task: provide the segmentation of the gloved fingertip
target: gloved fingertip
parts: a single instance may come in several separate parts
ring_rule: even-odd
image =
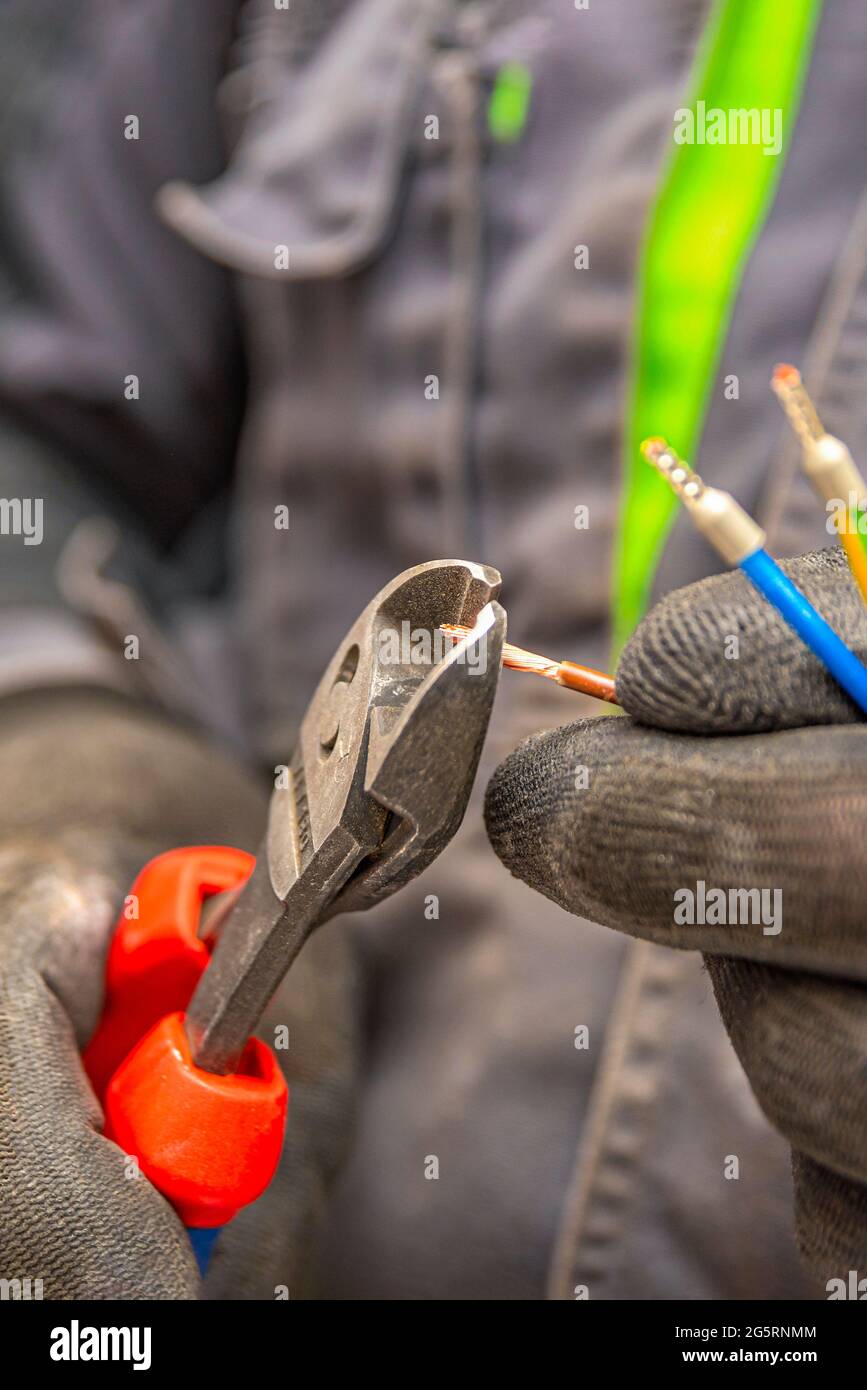
[[[626,721],[616,718],[585,719],[530,738],[513,751],[496,770],[487,785],[483,814],[489,840],[500,861],[517,877],[548,896],[561,901],[565,858],[572,856],[572,836],[563,829],[579,823],[581,807],[581,790],[589,783],[590,767],[606,746],[614,725],[626,725]]]
[[[616,674],[616,692],[621,707],[636,721],[658,729],[697,734],[762,732],[820,724],[850,723],[861,717],[855,706],[827,670],[778,613],[739,571],[711,577],[666,595],[645,617],[623,650]],[[867,650],[867,613],[849,574],[844,554],[836,548],[781,563],[784,570],[825,618],[862,658]]]

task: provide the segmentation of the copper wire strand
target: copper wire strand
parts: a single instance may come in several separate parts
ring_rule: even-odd
[[[780,363],[775,367],[772,377],[771,386],[780,402],[793,430],[805,446],[822,438],[826,432],[813,402],[803,383],[799,370],[788,363]]]
[[[614,678],[606,673],[568,661],[557,661],[506,642],[503,647],[503,665],[511,669],[532,673],[554,681],[563,687],[587,694],[613,704],[617,704]],[[457,640],[470,634],[472,629],[464,625],[442,624],[439,630]]]

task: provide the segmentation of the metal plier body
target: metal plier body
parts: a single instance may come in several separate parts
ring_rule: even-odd
[[[505,613],[495,600],[501,581],[496,570],[469,562],[443,560],[420,565],[399,575],[372,600],[337,649],[307,709],[291,763],[278,773],[266,836],[253,873],[221,925],[213,955],[187,1010],[186,1029],[195,1063],[208,1072],[232,1071],[269,1000],[314,926],[339,912],[366,909],[398,889],[428,865],[451,839],[466,809],[496,690],[505,635]],[[455,645],[439,632],[440,623],[468,625],[473,631]]]
[[[188,1228],[203,1271],[220,1227],[265,1190],[280,1160],[289,1098],[285,1079],[272,1050],[252,1035],[265,1007],[312,929],[337,912],[368,908],[407,882],[436,856],[458,828],[469,797],[498,681],[506,616],[495,600],[500,576],[492,569],[456,560],[421,565],[397,577],[366,608],[335,654],[304,716],[292,762],[278,773],[264,844],[255,862],[239,850],[211,845],[171,849],[142,868],[131,895],[141,912],[130,921],[122,913],[109,948],[103,1017],[84,1054],[84,1065],[105,1110],[105,1134],[138,1160],[140,1169],[170,1202]],[[473,629],[455,645],[439,631],[444,622]]]

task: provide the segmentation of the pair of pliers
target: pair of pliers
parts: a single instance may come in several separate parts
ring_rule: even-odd
[[[334,654],[305,713],[292,759],[277,775],[264,842],[255,860],[234,848],[206,846],[170,851],[145,866],[130,894],[110,945],[103,1018],[84,1055],[85,1066],[105,1109],[105,1133],[137,1159],[141,1170],[172,1203],[188,1227],[203,1270],[218,1229],[265,1190],[280,1159],[287,1111],[288,1090],[272,1050],[252,1035],[264,1010],[313,928],[339,913],[370,908],[414,878],[449,843],[466,810],[498,682],[506,625],[497,570],[469,562],[443,560],[420,565],[399,575],[371,601]],[[443,623],[472,629],[458,643],[439,632]]]

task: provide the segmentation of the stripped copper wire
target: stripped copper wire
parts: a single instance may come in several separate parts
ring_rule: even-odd
[[[564,687],[590,695],[613,704],[617,704],[614,678],[606,673],[568,661],[557,661],[506,642],[503,648],[503,665],[509,668],[538,675],[554,681]],[[472,629],[461,625],[444,624],[439,626],[442,632],[456,640],[469,634]]]

